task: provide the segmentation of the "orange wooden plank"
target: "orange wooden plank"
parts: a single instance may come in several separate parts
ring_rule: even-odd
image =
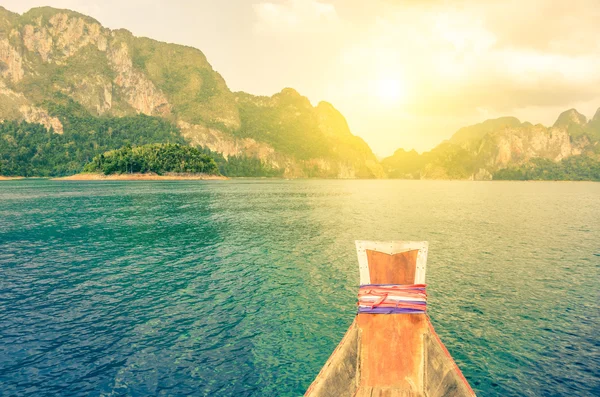
[[[355,393],[354,397],[371,397],[372,392],[372,388],[370,387],[360,387],[359,389],[358,387],[356,394]]]
[[[371,391],[370,397],[422,397],[425,395],[420,392],[415,392],[408,390],[393,388],[384,388],[386,387],[381,388],[372,388]]]
[[[427,318],[424,314],[399,314],[394,315],[380,314],[357,314],[357,324],[361,331],[360,369],[361,373],[360,386],[369,387],[391,387],[408,390],[421,391],[423,387],[424,349],[423,336],[428,329]]]
[[[402,284],[400,285],[414,284],[417,257],[419,250],[408,251],[392,255],[370,250],[366,250],[368,260],[370,280],[371,284]]]

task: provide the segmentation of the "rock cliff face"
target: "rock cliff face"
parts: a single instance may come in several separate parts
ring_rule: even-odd
[[[351,134],[345,119],[331,104],[322,101],[315,108],[308,99],[289,87],[270,97],[258,97],[242,93],[236,93],[236,100],[240,110],[241,128],[234,133],[237,137],[266,143],[275,149],[268,161],[274,166],[285,169],[284,177],[306,177],[317,176],[335,178],[379,178],[384,176],[383,170],[367,144],[360,138]]]
[[[52,129],[55,133],[62,134],[63,132],[63,126],[59,119],[55,117],[50,116],[46,111],[40,108],[32,106],[24,105],[19,108],[19,109],[25,121],[44,125],[48,130]]]
[[[415,152],[407,152],[400,150],[382,162],[386,171],[392,177],[430,179],[463,179],[484,180],[491,179],[493,173],[504,168],[526,164],[533,159],[542,158],[557,162],[578,155],[586,155],[596,157],[600,146],[600,108],[590,121],[573,109],[562,113],[551,128],[526,122],[522,123],[514,117],[503,117],[460,129],[447,141],[430,151],[419,155]]]
[[[504,167],[512,163],[525,162],[535,157],[541,157],[559,161],[574,154],[581,154],[581,148],[571,142],[571,138],[565,129],[553,127],[547,128],[541,125],[537,125],[528,128],[524,127],[511,129],[507,129],[493,133],[486,137],[484,142],[482,142],[484,148],[488,150],[487,154],[483,151],[480,153],[489,155],[487,166],[493,168]]]
[[[23,78],[24,74],[22,57],[20,55],[10,44],[8,39],[0,39],[0,68],[2,77],[14,83],[19,82]]]
[[[111,68],[116,74],[113,81],[115,85],[121,88],[126,98],[128,104],[139,113],[150,115],[155,115],[168,116],[171,112],[170,106],[164,94],[154,86],[154,85],[142,72],[135,69],[130,56],[128,47],[126,43],[122,42],[112,45],[108,53],[108,57]],[[110,101],[105,100],[105,103],[110,103]]]
[[[503,117],[460,129],[450,139],[424,154],[401,150],[379,163],[366,143],[352,134],[344,118],[331,104],[323,102],[314,107],[307,98],[288,88],[270,97],[231,92],[222,76],[214,70],[202,52],[193,48],[136,37],[126,30],[109,30],[92,18],[75,12],[44,7],[19,15],[0,7],[0,120],[22,120],[39,123],[59,134],[68,132],[69,125],[53,105],[66,98],[72,99],[93,116],[118,117],[140,114],[159,117],[177,126],[189,144],[206,147],[227,157],[244,155],[258,158],[283,172],[286,177],[377,178],[387,175],[392,177],[446,179],[488,179],[498,170],[539,158],[560,161],[575,155],[600,156],[600,108],[590,120],[573,109],[563,112],[551,127],[521,122],[513,117]]]
[[[63,126],[58,118],[50,116],[46,110],[32,105],[22,93],[16,92],[7,87],[4,82],[0,79],[0,112],[4,115],[3,119],[21,119],[28,122],[43,124],[48,130],[52,129],[56,133],[60,134],[63,133]]]
[[[284,91],[269,98],[231,92],[223,79],[211,66],[202,52],[194,48],[163,43],[147,38],[137,38],[127,31],[106,29],[94,19],[72,11],[45,7],[33,9],[21,16],[0,7],[0,120],[23,120],[40,123],[58,133],[63,133],[63,121],[51,114],[52,104],[57,95],[73,99],[95,116],[117,117],[140,114],[162,117],[177,125],[191,144],[207,147],[226,156],[251,155],[285,171],[285,176],[293,177],[316,176],[341,177],[381,177],[383,172],[370,149],[361,139],[351,134],[343,118],[331,105],[322,104],[314,108],[306,98]],[[278,113],[286,129],[277,129],[260,118],[274,112]],[[273,128],[291,143],[272,139]],[[300,149],[294,147],[294,142],[302,142]]]
[[[560,114],[553,126],[559,128],[568,128],[572,126],[585,126],[587,123],[587,118],[575,109],[570,109]]]

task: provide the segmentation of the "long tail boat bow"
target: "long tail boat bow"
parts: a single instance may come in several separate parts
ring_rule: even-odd
[[[428,242],[388,242],[356,241],[360,275],[360,286],[358,296],[358,313],[345,335],[305,394],[310,397],[341,397],[345,396],[368,397],[407,397],[412,396],[435,397],[471,397],[475,394],[436,333],[427,314],[427,298],[425,280]]]

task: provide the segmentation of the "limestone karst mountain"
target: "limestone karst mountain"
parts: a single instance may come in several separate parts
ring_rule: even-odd
[[[415,152],[407,152],[401,149],[382,161],[384,168],[390,177],[399,178],[434,179],[490,179],[499,170],[527,165],[532,161],[539,159],[557,163],[574,156],[582,156],[596,162],[600,161],[600,108],[590,121],[573,108],[562,113],[552,127],[522,122],[513,117],[503,117],[460,129],[453,136],[430,151],[420,155]]]
[[[188,144],[210,150],[222,167],[228,161],[234,176],[267,176],[349,178],[378,178],[382,177],[436,179],[490,179],[501,170],[527,167],[539,160],[560,164],[568,159],[582,158],[600,161],[600,108],[590,120],[573,109],[563,112],[551,127],[522,122],[513,117],[503,117],[460,129],[448,140],[423,154],[401,149],[380,163],[364,140],[352,134],[342,114],[326,101],[313,106],[307,98],[289,87],[270,97],[231,91],[222,76],[214,70],[202,52],[195,48],[136,37],[126,30],[109,30],[92,18],[72,11],[41,7],[19,15],[0,7],[0,121],[5,120],[0,133],[0,173],[6,175],[65,175],[78,172],[96,155],[128,145]],[[594,166],[580,177],[591,178]],[[553,173],[548,177],[563,178],[565,173]],[[507,177],[523,175],[524,170],[519,170]]]
[[[383,176],[382,168],[366,143],[360,138],[352,135],[343,117],[331,105],[323,103],[313,107],[307,99],[288,88],[270,98],[256,97],[249,94],[231,92],[222,76],[213,69],[202,52],[194,48],[136,37],[126,30],[109,30],[92,18],[75,12],[46,7],[33,9],[21,16],[0,7],[0,120],[22,120],[41,124],[61,135],[70,125],[69,101],[82,106],[88,114],[84,117],[117,118],[142,114],[163,119],[177,126],[188,142],[221,153],[226,157],[243,155],[259,158],[270,166],[281,169],[284,176],[293,177],[313,176],[346,178]]]

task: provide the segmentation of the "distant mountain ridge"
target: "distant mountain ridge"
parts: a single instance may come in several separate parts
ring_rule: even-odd
[[[459,129],[449,140],[445,141],[430,151],[420,155],[413,151],[409,152],[399,149],[393,155],[382,160],[382,164],[389,177],[396,178],[427,179],[465,179],[484,180],[491,179],[497,171],[513,167],[525,166],[535,159],[542,159],[557,163],[574,156],[583,156],[600,163],[600,108],[595,114],[593,118],[589,120],[573,108],[560,114],[553,126],[547,127],[540,124],[534,125],[528,122],[522,122],[513,117],[504,117],[485,121],[481,123]]]
[[[66,116],[52,111],[67,98],[83,106],[91,117],[121,117],[139,114],[163,118],[177,126],[185,138],[193,144],[230,156],[246,155],[256,157],[269,164],[283,170],[283,175],[289,177],[312,176],[346,178],[384,176],[383,171],[368,145],[360,138],[352,135],[342,115],[329,104],[323,102],[314,108],[307,99],[291,89],[286,89],[270,98],[230,92],[223,77],[214,70],[202,52],[194,48],[136,37],[125,29],[113,30],[107,29],[94,19],[76,12],[45,7],[34,8],[20,16],[0,7],[0,120],[22,120],[42,124],[60,135],[65,130]]]
[[[21,15],[0,8],[0,119],[11,123],[0,124],[0,173],[7,175],[65,175],[77,172],[96,155],[120,148],[124,145],[185,144],[202,147],[216,159],[222,169],[235,170],[234,175],[339,178],[484,179],[538,176],[542,172],[544,177],[573,178],[573,172],[547,172],[548,164],[537,160],[547,160],[564,168],[587,167],[581,178],[595,178],[595,162],[600,162],[600,108],[590,120],[573,109],[563,112],[551,128],[522,121],[512,117],[504,117],[461,128],[449,139],[424,154],[399,149],[391,156],[379,161],[364,140],[352,134],[343,115],[326,101],[313,106],[307,98],[289,87],[270,97],[230,91],[223,77],[214,70],[202,52],[198,49],[134,36],[128,31],[107,29],[94,19],[76,12],[45,7],[35,8]],[[23,121],[43,125],[42,129],[28,124],[16,124],[12,121]],[[581,155],[586,161],[563,162]]]

